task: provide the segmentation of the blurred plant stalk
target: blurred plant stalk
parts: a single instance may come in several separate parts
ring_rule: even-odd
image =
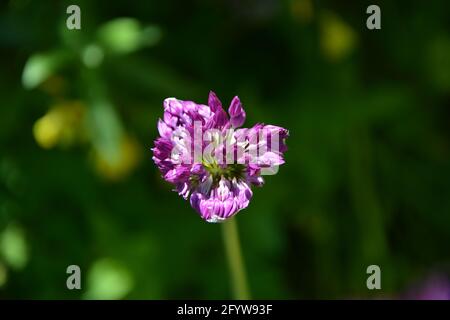
[[[243,260],[241,250],[240,242],[238,233],[236,219],[232,218],[221,224],[223,232],[225,249],[229,266],[234,299],[245,300],[250,299],[249,289]]]

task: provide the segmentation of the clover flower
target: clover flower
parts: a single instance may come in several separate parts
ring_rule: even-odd
[[[264,182],[262,175],[277,173],[278,166],[284,163],[283,153],[287,150],[285,143],[288,133],[286,129],[272,125],[257,124],[250,128],[240,128],[246,120],[246,114],[238,97],[233,97],[227,114],[215,93],[210,91],[207,105],[170,98],[164,100],[164,117],[158,121],[159,137],[154,141],[153,159],[165,180],[173,184],[177,192],[185,199],[189,199],[192,207],[208,222],[220,222],[232,216],[248,206],[253,194],[250,186],[262,186]]]

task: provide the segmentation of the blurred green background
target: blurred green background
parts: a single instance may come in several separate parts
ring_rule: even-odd
[[[209,90],[215,90],[226,106],[234,95],[239,95],[247,112],[246,127],[261,121],[290,129],[286,162],[276,176],[267,177],[265,187],[256,190],[249,208],[236,215],[252,298],[363,298],[398,297],[431,274],[448,272],[450,260],[450,33],[450,7],[447,1],[377,1],[382,13],[382,30],[370,31],[366,27],[368,1],[355,2],[298,0],[97,1],[1,0],[0,13],[0,298],[117,299],[232,298],[220,226],[203,222],[195,211],[164,182],[151,159],[157,119],[163,115],[162,101],[169,96],[206,103]],[[82,291],[66,289],[66,266],[78,264],[82,271]],[[382,290],[369,291],[366,287],[366,267],[372,264],[381,266]],[[72,3],[81,6],[81,30],[66,30],[66,7]]]

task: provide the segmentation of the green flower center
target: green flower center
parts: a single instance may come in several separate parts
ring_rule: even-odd
[[[242,164],[229,164],[225,166],[220,165],[215,162],[205,162],[204,160],[203,165],[207,171],[211,174],[214,184],[218,183],[222,177],[228,180],[232,180],[235,177],[237,180],[245,178],[244,177],[246,166]]]

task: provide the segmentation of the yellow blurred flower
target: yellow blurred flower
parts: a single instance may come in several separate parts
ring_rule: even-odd
[[[331,12],[324,12],[321,16],[320,22],[321,28],[321,35],[320,42],[322,51],[326,58],[332,61],[336,61],[340,60],[349,54],[355,48],[357,40],[357,36],[354,30],[338,16]]]
[[[78,101],[72,101],[59,104],[53,107],[42,117],[35,122],[33,129],[33,133],[36,141],[42,148],[49,149],[54,147],[59,144],[65,145],[69,145],[82,135],[82,130],[83,120],[85,112],[85,108],[84,104]]]
[[[94,164],[97,171],[102,177],[112,181],[117,181],[123,179],[135,169],[139,163],[141,158],[141,148],[138,141],[128,136],[124,136],[119,146],[118,155],[115,159],[108,158],[105,154],[96,150],[94,152]]]

